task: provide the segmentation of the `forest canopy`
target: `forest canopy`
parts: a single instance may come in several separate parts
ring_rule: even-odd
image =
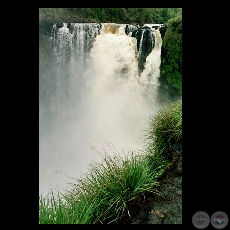
[[[95,22],[99,23],[103,22],[112,23],[131,23],[129,24],[135,23],[139,24],[146,23],[150,23],[161,24],[165,23],[170,19],[178,16],[182,16],[182,8],[39,8],[39,20],[47,19],[58,20],[71,20],[71,22]]]

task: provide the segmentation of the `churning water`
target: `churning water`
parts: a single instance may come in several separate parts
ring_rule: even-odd
[[[138,68],[138,61],[141,55],[142,49],[143,33],[137,49],[137,39],[131,36],[136,27],[119,24],[102,23],[101,25],[93,23],[72,23],[68,25],[64,23],[63,27],[58,28],[56,23],[53,27],[51,38],[53,43],[52,65],[40,79],[39,129],[39,194],[46,195],[50,187],[54,191],[66,189],[69,182],[73,182],[71,178],[79,178],[82,173],[87,173],[89,164],[95,161],[102,159],[97,152],[112,154],[114,150],[123,154],[127,154],[132,150],[136,152],[141,149],[144,143],[143,135],[148,126],[148,118],[157,109],[156,98],[159,85],[158,79],[160,74],[161,48],[162,41],[159,30],[151,29],[151,35],[153,39],[154,47],[147,57],[142,72]],[[125,32],[125,28],[130,30]]]

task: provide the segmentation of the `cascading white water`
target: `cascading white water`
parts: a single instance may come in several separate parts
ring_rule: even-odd
[[[44,135],[40,135],[39,142],[39,194],[46,195],[50,188],[61,191],[66,188],[68,182],[73,182],[70,178],[79,178],[82,173],[87,173],[87,166],[94,161],[100,161],[100,157],[95,149],[102,153],[105,151],[112,155],[111,146],[119,153],[126,154],[130,151],[138,152],[142,147],[144,143],[143,135],[148,126],[148,117],[153,114],[157,108],[156,99],[159,81],[161,46],[161,36],[159,30],[151,29],[155,35],[155,47],[147,57],[144,71],[139,75],[137,59],[138,55],[136,38],[125,35],[125,25],[105,23],[99,28],[97,24],[76,24],[72,25],[73,33],[68,32],[67,23],[55,33],[54,62],[54,71],[53,82],[54,86],[51,102],[50,110],[54,110],[50,120],[51,126],[43,126],[44,110],[40,102],[40,125],[45,130]],[[55,173],[57,169],[60,173]]]

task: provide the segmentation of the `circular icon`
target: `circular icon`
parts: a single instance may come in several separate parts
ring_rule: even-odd
[[[228,217],[225,213],[221,211],[218,211],[214,213],[211,217],[211,222],[212,226],[216,228],[217,229],[223,229],[228,223]]]
[[[208,226],[210,222],[210,218],[208,214],[207,213],[203,211],[198,211],[200,212],[197,212],[193,215],[192,220],[193,225],[197,228],[199,229],[203,229],[207,227]]]

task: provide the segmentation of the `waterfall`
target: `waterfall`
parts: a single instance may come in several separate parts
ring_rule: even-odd
[[[70,177],[77,178],[88,171],[88,165],[94,161],[99,161],[100,157],[96,150],[101,153],[105,152],[113,154],[113,150],[126,154],[130,151],[138,152],[144,144],[143,135],[148,126],[148,117],[153,114],[157,108],[156,99],[159,83],[161,46],[162,42],[160,31],[150,24],[141,28],[133,25],[109,23],[64,23],[60,24],[54,24],[51,35],[53,46],[52,64],[47,75],[43,76],[40,85],[39,120],[39,194],[45,194],[50,187],[60,190],[66,187],[68,182],[72,182]],[[141,57],[142,68],[140,71],[140,55]],[[55,173],[55,169],[62,173]]]

